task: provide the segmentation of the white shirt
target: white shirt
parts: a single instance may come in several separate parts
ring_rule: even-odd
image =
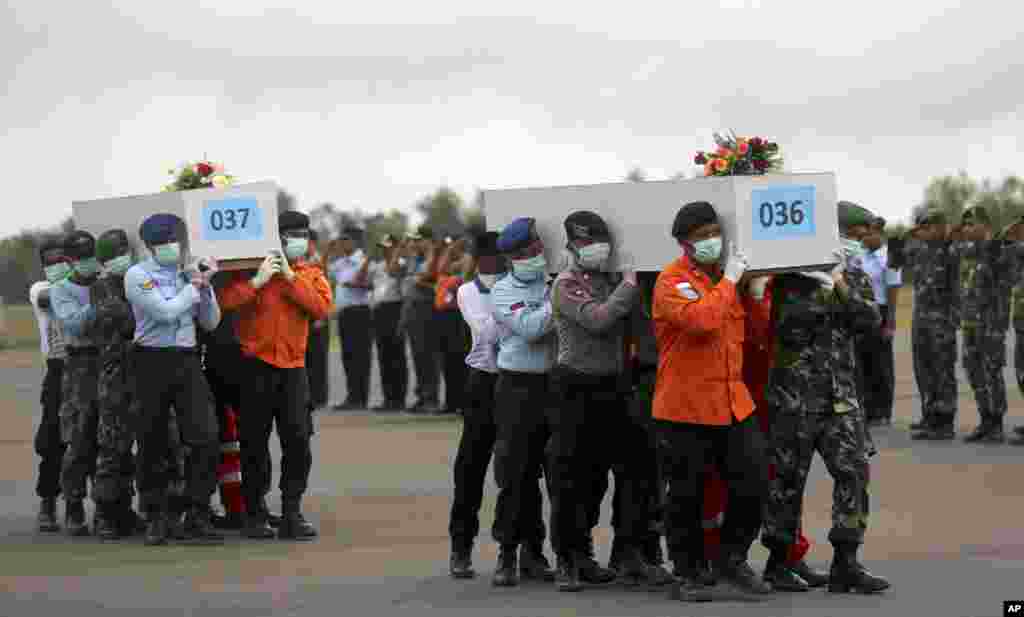
[[[477,280],[475,279],[460,286],[457,292],[457,303],[464,320],[469,326],[472,336],[472,347],[466,358],[466,364],[471,367],[489,373],[497,373],[497,349],[502,325],[495,319],[490,292],[481,293]]]
[[[335,307],[339,310],[355,306],[368,306],[370,301],[370,290],[366,288],[349,287],[344,283],[353,283],[357,274],[366,258],[362,250],[358,249],[347,257],[340,257],[330,264],[329,269],[336,284],[334,299]]]
[[[29,298],[36,318],[40,336],[40,352],[49,358],[64,358],[66,354],[59,326],[51,313],[52,309],[44,309],[39,307],[38,302],[39,295],[44,291],[49,291],[52,285],[46,280],[34,283],[29,289]]]
[[[878,250],[865,253],[862,258],[862,269],[870,277],[876,301],[881,307],[887,305],[887,292],[889,288],[902,286],[901,271],[888,268],[887,246],[883,245]]]
[[[371,295],[372,305],[375,307],[380,304],[392,302],[398,302],[402,300],[401,286],[402,276],[396,276],[389,273],[387,267],[387,261],[372,262],[369,267],[368,278],[372,281],[373,287]]]

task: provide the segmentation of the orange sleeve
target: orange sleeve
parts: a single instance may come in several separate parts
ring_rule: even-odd
[[[221,289],[217,295],[218,304],[223,311],[233,311],[253,301],[257,295],[257,291],[243,273],[235,273],[232,278],[231,282]]]
[[[296,273],[295,280],[284,287],[285,295],[309,313],[311,319],[320,320],[328,316],[332,302],[332,295],[328,284],[323,274],[317,268],[304,268]]]
[[[737,299],[736,287],[729,279],[723,279],[707,293],[702,293],[694,283],[685,276],[660,276],[655,286],[652,316],[653,320],[667,322],[694,335],[702,335],[721,330],[725,324],[729,309]]]

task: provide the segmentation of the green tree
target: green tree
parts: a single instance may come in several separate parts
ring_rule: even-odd
[[[912,214],[912,219],[916,218],[923,210],[938,209],[945,213],[950,221],[959,221],[964,210],[976,196],[978,192],[978,184],[974,180],[967,176],[966,172],[961,170],[956,176],[945,176],[932,179],[926,187],[923,203],[913,209]]]
[[[421,199],[416,203],[415,208],[423,217],[423,223],[431,228],[436,239],[446,236],[459,236],[464,234],[467,226],[464,217],[464,203],[460,196],[448,187],[442,186],[434,193]]]

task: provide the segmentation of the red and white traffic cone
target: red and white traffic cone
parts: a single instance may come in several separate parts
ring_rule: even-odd
[[[238,427],[238,414],[233,407],[227,406],[224,413],[225,418],[224,429],[221,439],[221,460],[217,470],[220,498],[228,520],[237,520],[239,525],[245,510],[245,506],[241,491],[241,477],[240,447]]]

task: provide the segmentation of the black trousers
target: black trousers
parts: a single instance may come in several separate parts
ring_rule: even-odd
[[[640,515],[645,518],[647,542],[659,541],[663,530],[662,484],[657,455],[657,440],[654,422],[651,416],[651,404],[657,371],[649,370],[633,374],[634,390],[629,401],[630,419],[633,425],[630,430],[635,431],[635,454],[634,463],[637,467],[637,474],[634,478],[635,488],[631,491],[620,490],[620,483],[617,476],[612,505],[612,527],[618,537],[627,531],[622,526],[630,521],[623,513],[628,507],[639,507],[643,509]]]
[[[306,490],[311,463],[310,437],[312,430],[311,416],[308,406],[308,378],[304,368],[278,368],[256,358],[245,358],[246,382],[241,392],[243,415],[241,427],[242,493],[248,503],[260,503],[270,479],[269,437],[275,422],[281,447],[281,475],[279,485],[283,507],[297,507]]]
[[[498,489],[495,517],[492,529],[492,538],[501,545],[517,545],[543,537],[540,485],[545,449],[549,434],[546,418],[546,408],[551,404],[547,375],[501,371],[495,386],[495,412],[496,438],[494,450],[494,474]],[[557,541],[557,532],[552,529],[552,541]]]
[[[432,302],[422,301],[410,301],[403,309],[405,316],[405,328],[409,339],[417,382],[416,387],[417,403],[437,405],[439,401],[439,342],[433,319],[434,310]]]
[[[309,384],[309,402],[314,410],[327,405],[329,398],[329,383],[328,366],[330,339],[330,329],[328,321],[324,321],[318,329],[310,323],[305,361]]]
[[[372,327],[371,312],[369,306],[353,306],[341,310],[338,318],[339,334],[343,367],[346,375],[346,402],[363,405],[368,402],[371,355]]]
[[[172,456],[168,426],[170,410],[173,406],[181,439],[187,453],[185,464],[186,496],[192,507],[206,507],[216,487],[216,469],[219,457],[218,427],[211,393],[203,371],[198,353],[172,348],[149,348],[139,347],[131,354],[139,384],[137,395],[139,413],[137,481],[144,501],[153,509],[165,510],[167,506],[167,489],[177,473],[166,463]]]
[[[721,532],[722,556],[727,559],[746,559],[750,546],[760,530],[768,483],[765,441],[755,418],[751,416],[741,422],[726,426],[714,426],[657,421],[659,459],[668,486],[666,505],[666,532],[669,555],[677,567],[692,568],[704,557],[702,518],[705,470],[709,462],[715,462],[728,484],[728,506]]]
[[[646,491],[641,488],[645,480],[642,456],[647,442],[646,434],[630,418],[627,396],[619,376],[590,376],[557,366],[551,376],[552,397],[556,404],[548,406],[548,423],[552,434],[547,446],[547,468],[549,475],[552,535],[560,540],[554,551],[563,558],[587,553],[592,530],[599,522],[600,506],[608,487],[608,472],[614,469],[616,490],[625,506],[620,509],[616,540],[638,547],[647,538],[648,508]]]
[[[36,488],[36,494],[41,498],[55,498],[61,494],[60,478],[62,461],[66,447],[61,438],[61,430],[59,413],[62,399],[62,383],[64,367],[64,359],[48,359],[46,363],[46,372],[42,384],[40,401],[42,408],[42,416],[34,440],[34,450],[40,458]]]
[[[465,386],[467,367],[465,360],[469,350],[470,332],[459,310],[435,311],[434,318],[441,358],[441,363],[445,384],[445,409],[451,413],[464,408],[463,398],[465,391]]]
[[[863,394],[867,420],[891,419],[893,412],[895,379],[894,374],[894,351],[892,338],[883,337],[880,331],[863,337],[859,340],[858,359],[862,368],[863,380]],[[889,306],[880,306],[884,322],[892,318]]]
[[[378,304],[373,310],[373,329],[377,352],[378,366],[383,394],[386,403],[404,407],[407,396],[408,378],[409,371],[404,334],[399,332],[398,326],[403,304],[397,301]]]

